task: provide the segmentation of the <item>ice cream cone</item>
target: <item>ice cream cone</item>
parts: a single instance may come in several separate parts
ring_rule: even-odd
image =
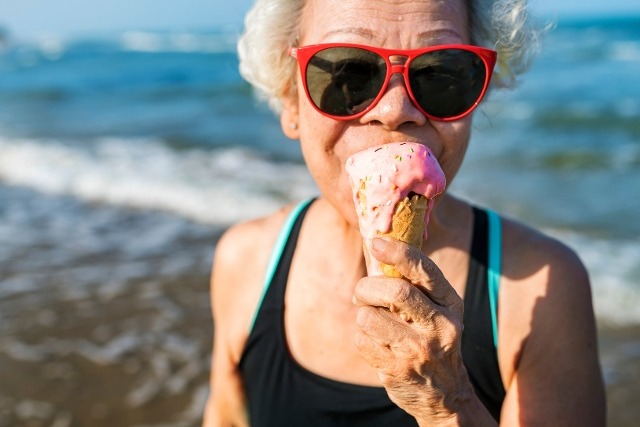
[[[390,232],[386,233],[381,233],[381,236],[387,236],[403,242],[420,249],[423,243],[425,223],[425,216],[428,205],[428,199],[422,195],[414,194],[403,199],[396,205],[392,220],[392,227]],[[382,272],[385,276],[399,278],[403,276],[393,266],[381,263]]]
[[[421,249],[423,241],[427,236],[426,229],[430,211],[433,205],[430,201],[445,190],[446,179],[433,153],[424,145],[408,142],[402,142],[377,146],[354,154],[347,160],[346,169],[351,181],[355,206],[364,245],[364,252],[368,276],[403,277],[393,266],[383,264],[372,256],[370,250],[373,238],[388,236]]]

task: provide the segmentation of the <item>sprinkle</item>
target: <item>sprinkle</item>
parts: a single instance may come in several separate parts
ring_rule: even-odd
[[[377,149],[373,152],[377,152],[381,150],[383,148],[381,147]]]
[[[412,148],[410,148],[411,153],[414,153],[414,149]]]
[[[406,143],[402,143],[399,145],[406,145]]]
[[[391,206],[392,203],[391,200],[388,200],[386,204],[386,206]]]
[[[402,156],[398,155],[396,155],[395,158],[396,160],[401,161],[402,161]]]
[[[383,182],[382,181],[382,175],[379,175],[379,183]]]
[[[395,172],[399,171],[398,170],[397,166],[394,164],[393,163],[392,167]]]

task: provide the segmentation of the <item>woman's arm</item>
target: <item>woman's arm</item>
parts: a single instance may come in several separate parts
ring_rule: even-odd
[[[505,378],[507,393],[502,412],[503,425],[605,426],[606,421],[606,402],[603,382],[598,357],[597,337],[589,278],[583,264],[571,250],[555,240],[535,235],[518,225],[505,221],[505,268],[500,299],[500,353],[502,370],[513,372]],[[523,237],[534,243],[526,246],[521,244]]]
[[[242,427],[249,426],[246,410],[244,392],[236,363],[230,355],[230,351],[222,340],[214,340],[214,349],[212,359],[211,382],[210,380],[211,393],[205,409],[203,427],[216,427],[220,426],[229,427]],[[222,335],[218,328],[218,336]]]
[[[232,325],[237,324],[238,315],[237,310],[239,303],[234,286],[241,278],[237,273],[242,270],[237,270],[238,257],[242,255],[242,242],[246,233],[241,226],[229,230],[221,238],[216,248],[211,277],[210,291],[212,312],[214,327],[214,338],[211,368],[210,395],[205,410],[203,427],[244,427],[249,425],[245,405],[245,398],[238,367],[241,350],[242,337],[236,336],[241,331]]]
[[[226,231],[217,244],[213,264],[211,279],[211,302],[214,326],[214,333],[210,388],[210,395],[205,410],[203,427],[244,427],[249,425],[243,385],[239,370],[239,363],[250,332],[251,322],[259,301],[268,261],[280,228],[292,207],[282,209],[271,216],[237,225]]]

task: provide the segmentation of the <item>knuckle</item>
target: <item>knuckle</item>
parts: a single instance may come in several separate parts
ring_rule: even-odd
[[[390,387],[393,385],[395,377],[397,376],[390,373],[384,372],[379,372],[378,375],[381,384],[385,387]]]
[[[454,314],[460,317],[462,317],[462,315],[464,311],[464,301],[458,294],[454,292],[451,298],[452,299],[451,308]]]
[[[458,338],[461,333],[462,329],[462,323],[459,319],[455,318],[451,319],[443,316],[439,318],[437,328],[441,336],[446,339],[453,338],[454,340]]]
[[[425,257],[423,257],[418,260],[417,259],[417,264],[421,271],[425,274],[430,277],[435,277],[439,271],[435,263],[431,261]]]
[[[356,299],[360,300],[362,294],[366,286],[366,281],[367,277],[364,277],[359,280],[358,281],[354,289],[354,295]]]
[[[358,309],[356,319],[356,324],[363,330],[368,329],[371,323],[372,309],[368,306],[363,306]]]
[[[442,315],[437,315],[434,319],[431,332],[421,337],[419,345],[421,359],[427,361],[431,362],[445,358],[449,355],[457,351],[461,339],[462,327],[461,323],[456,320],[452,321]]]
[[[410,260],[411,261],[415,261],[416,259],[414,248],[408,244],[406,244],[406,243],[399,247],[399,255],[406,259]]]
[[[442,337],[443,347],[447,348],[451,347],[457,343],[460,337],[460,332],[459,326],[455,324],[450,322],[446,322],[442,332]]]
[[[438,267],[426,257],[421,257],[410,263],[411,275],[414,278],[413,283],[416,285],[424,286],[431,289],[441,279],[442,275]]]
[[[362,350],[368,347],[368,339],[364,333],[360,332],[356,332],[353,338],[353,343],[358,350]]]
[[[449,355],[457,349],[461,339],[462,327],[461,323],[456,321],[448,321],[448,320],[442,323],[441,330],[441,351],[443,355]]]
[[[405,281],[397,281],[395,287],[393,288],[391,298],[392,296],[393,301],[400,302],[406,302],[410,297],[413,290],[413,286],[409,283]]]
[[[428,263],[425,259],[421,258],[410,259],[410,267],[415,278],[416,277],[420,277],[429,276]]]

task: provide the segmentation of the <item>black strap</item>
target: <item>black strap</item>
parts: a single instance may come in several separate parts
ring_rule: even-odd
[[[494,345],[492,326],[487,273],[488,257],[488,217],[486,211],[473,207],[474,225],[468,276],[464,300],[465,304],[463,322],[465,326],[462,336],[462,351],[464,362],[477,394],[480,399],[494,417],[499,420],[502,403],[506,394],[501,378],[497,356],[497,351]]]

